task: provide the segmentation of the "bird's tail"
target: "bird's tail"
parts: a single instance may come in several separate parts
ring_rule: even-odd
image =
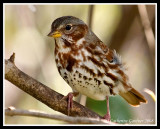
[[[135,106],[139,106],[140,104],[140,102],[145,103],[147,103],[147,101],[144,96],[139,93],[138,91],[133,88],[129,91],[124,93],[123,94],[122,92],[118,94],[125,99],[130,105]]]

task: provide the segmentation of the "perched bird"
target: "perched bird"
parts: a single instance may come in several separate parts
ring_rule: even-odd
[[[99,39],[83,21],[75,17],[71,16],[65,16],[58,18],[52,23],[51,28],[51,32],[47,35],[55,39],[55,59],[58,70],[61,76],[69,85],[72,88],[73,92],[71,92],[64,98],[68,98],[68,110],[72,109],[72,98],[80,93],[89,97],[96,100],[107,100],[107,113],[104,117],[105,119],[110,120],[109,101],[109,96],[114,95],[119,95],[127,101],[130,105],[135,106],[140,105],[140,102],[147,103],[147,101],[143,95],[133,88],[129,82],[128,76],[126,75],[124,66],[121,60],[121,57],[117,54],[115,50],[110,49]]]

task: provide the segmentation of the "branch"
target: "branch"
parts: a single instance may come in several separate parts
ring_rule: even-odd
[[[67,100],[62,99],[63,97],[63,95],[58,93],[41,83],[37,81],[31,77],[20,70],[16,67],[14,61],[15,55],[13,52],[13,55],[7,61],[5,58],[5,79],[9,81],[19,88],[27,93],[36,99],[40,101],[46,105],[54,110],[58,111],[64,114],[68,115],[67,106]],[[77,116],[93,118],[102,118],[101,116],[92,111],[85,107],[74,101],[73,102],[73,107],[70,111],[70,116]]]
[[[32,110],[27,110],[15,109],[14,107],[10,107],[6,109],[5,110],[5,115],[12,116],[18,115],[19,116],[28,116],[37,117],[46,118],[54,120],[59,120],[67,122],[74,124],[108,124],[112,122],[109,122],[103,119],[98,118],[94,118],[80,117],[74,117],[61,115],[57,115],[49,114],[44,112]]]

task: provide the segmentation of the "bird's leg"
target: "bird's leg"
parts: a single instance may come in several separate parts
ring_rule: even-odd
[[[110,115],[109,102],[109,97],[107,95],[106,99],[107,103],[107,113],[103,118],[107,120],[108,121],[110,121],[111,117]]]
[[[68,95],[63,97],[61,100],[66,99],[67,99],[67,106],[68,116],[71,108],[72,110],[73,104],[73,97],[77,96],[79,93],[77,92],[71,92],[69,93],[68,94]]]

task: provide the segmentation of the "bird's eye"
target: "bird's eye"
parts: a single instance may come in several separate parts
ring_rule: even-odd
[[[72,26],[70,25],[66,25],[66,29],[65,27],[66,30],[71,30]]]

